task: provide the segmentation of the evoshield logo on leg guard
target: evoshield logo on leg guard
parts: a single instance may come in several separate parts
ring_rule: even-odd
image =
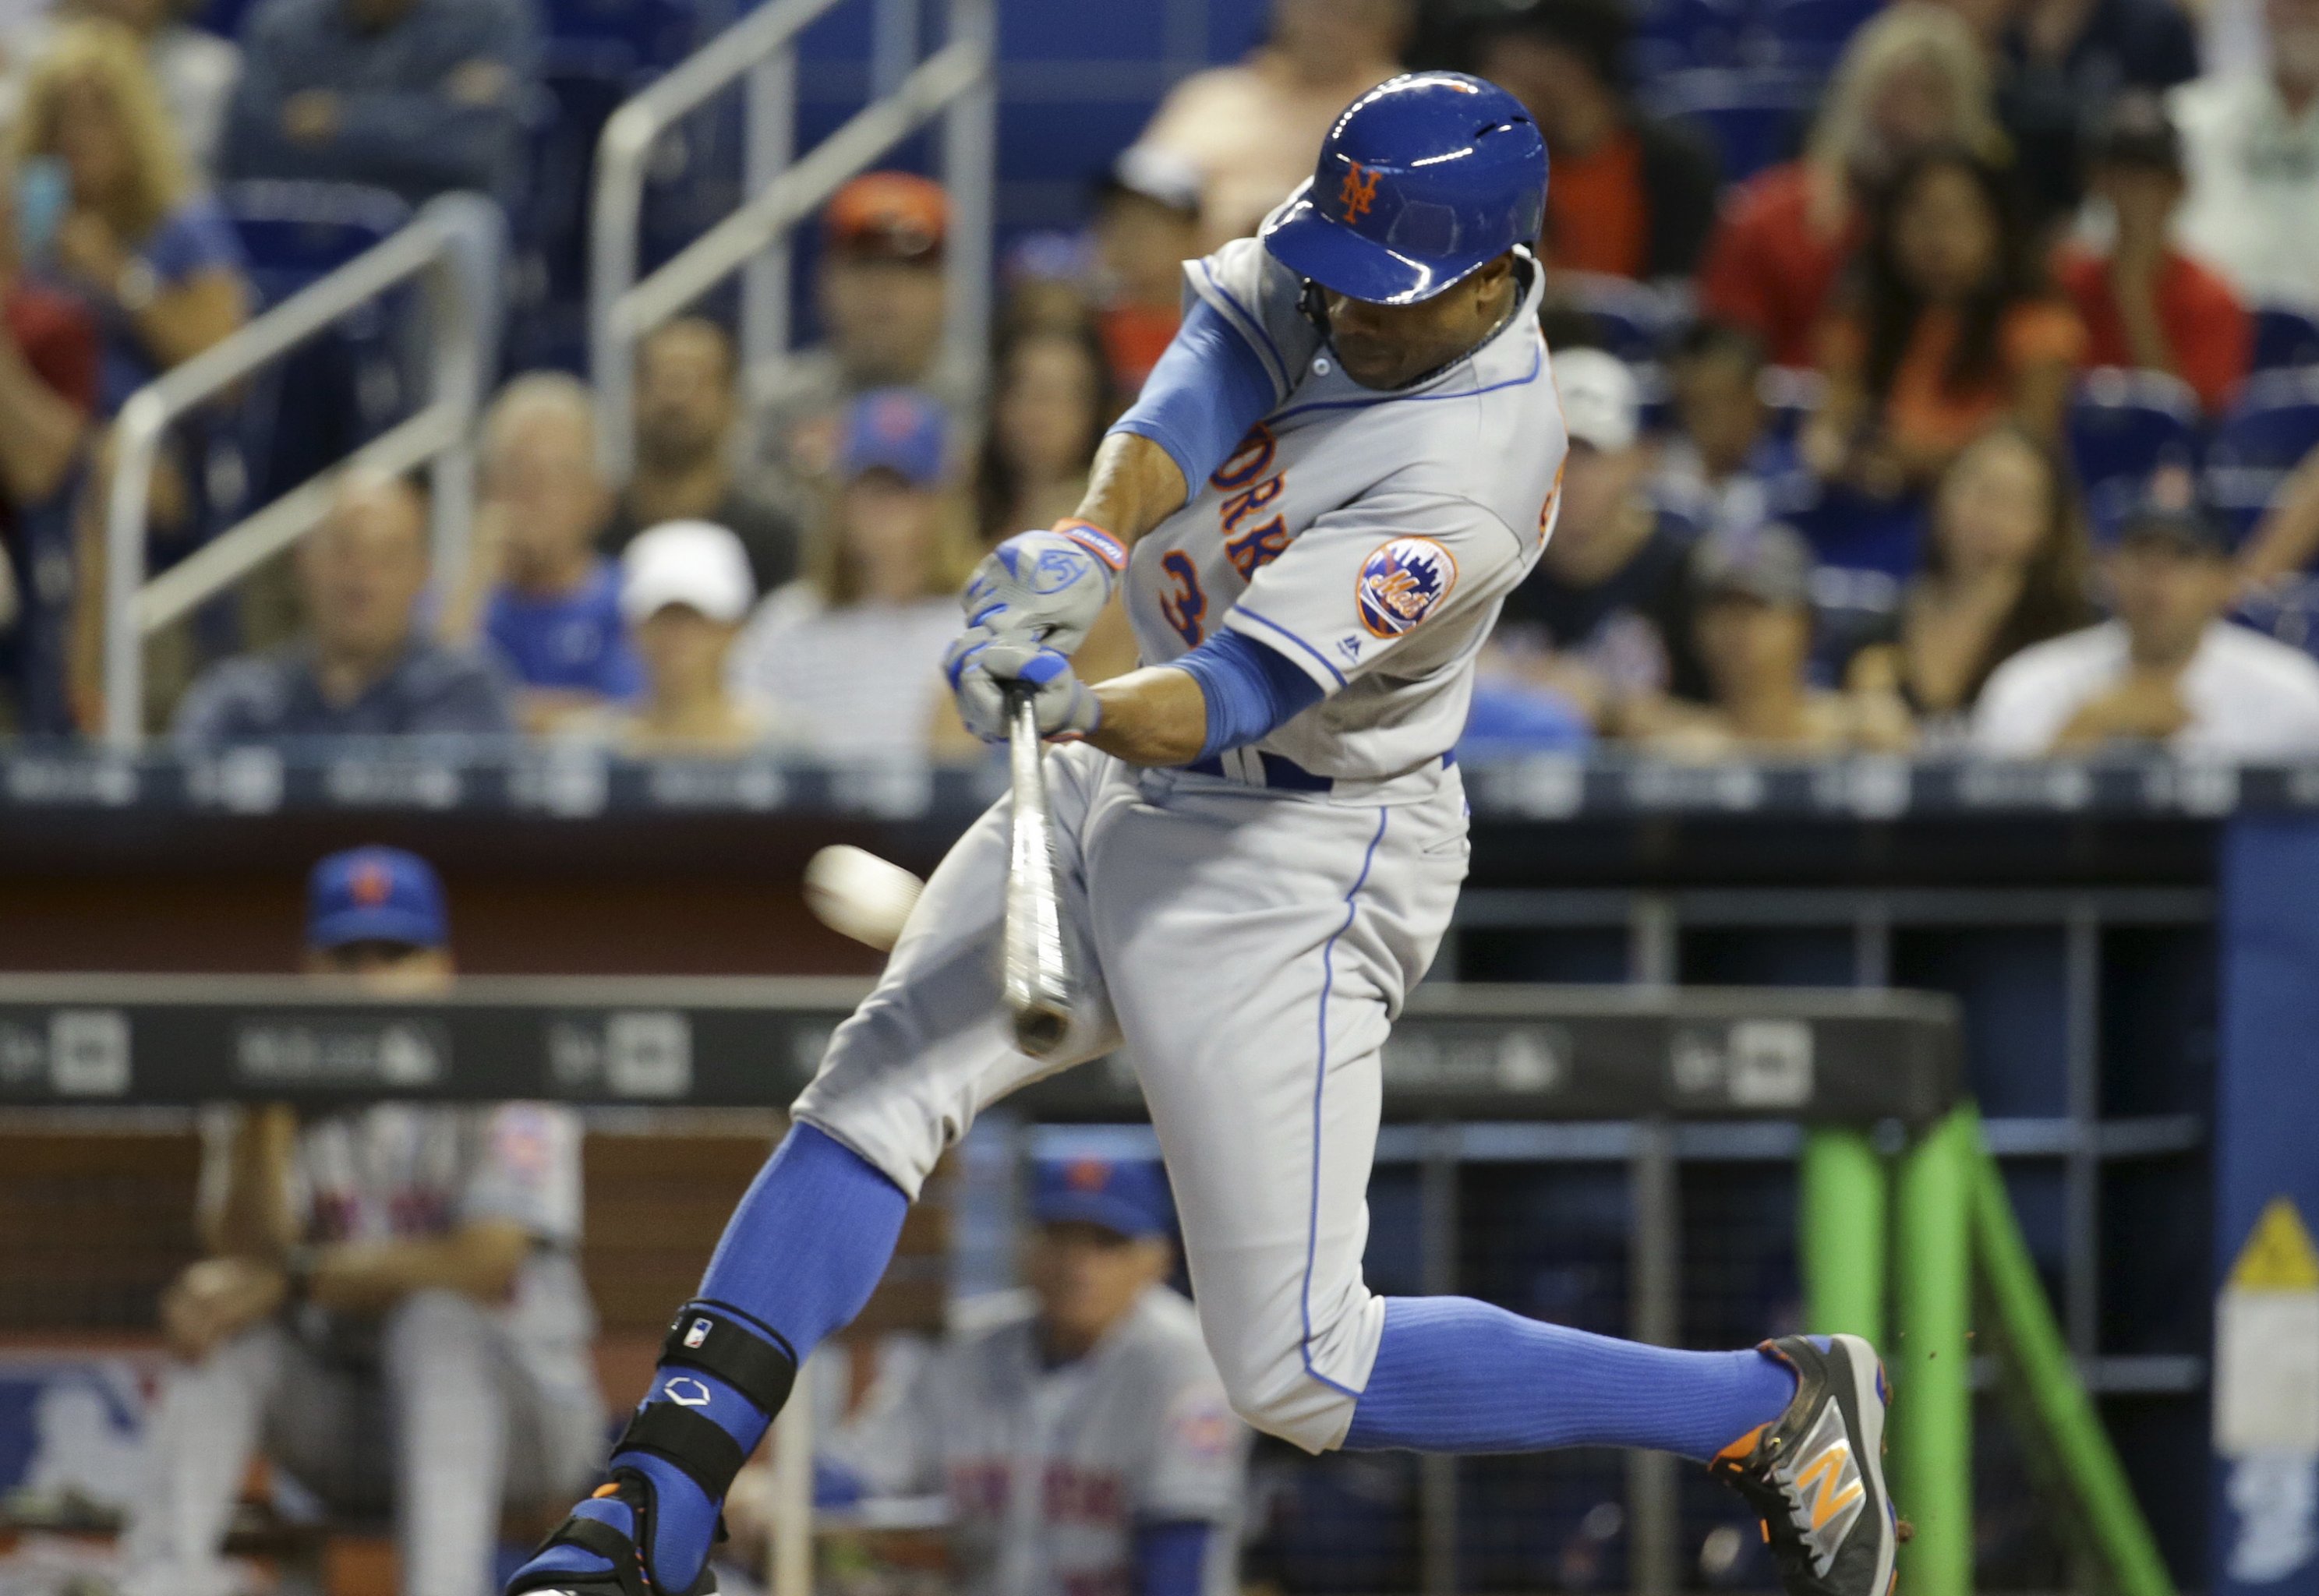
[[[708,1406],[713,1394],[702,1381],[679,1375],[665,1382],[662,1388],[663,1394],[678,1406],[690,1409]]]

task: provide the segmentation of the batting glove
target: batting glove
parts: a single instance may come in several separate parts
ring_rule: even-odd
[[[970,625],[1007,636],[1033,638],[1068,654],[1082,643],[1114,591],[1126,559],[1125,549],[1111,536],[1086,522],[1066,521],[1053,530],[1024,532],[1001,543],[979,563],[961,600]]]
[[[1056,649],[1022,639],[1000,639],[983,628],[974,628],[953,644],[943,663],[962,721],[971,733],[987,743],[1003,743],[1009,737],[1006,701],[1008,688],[1029,688],[1042,736],[1078,739],[1094,732],[1101,722],[1101,708],[1093,692],[1077,678],[1068,656]]]

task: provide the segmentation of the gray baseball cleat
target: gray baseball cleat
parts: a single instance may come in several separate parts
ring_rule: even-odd
[[[1797,1393],[1782,1417],[1740,1438],[1710,1462],[1710,1473],[1737,1491],[1759,1515],[1788,1596],[1890,1596],[1896,1580],[1895,1554],[1903,1531],[1887,1489],[1882,1466],[1884,1423],[1890,1396],[1875,1348],[1858,1336],[1782,1338],[1758,1349],[1789,1366],[1798,1377]]]

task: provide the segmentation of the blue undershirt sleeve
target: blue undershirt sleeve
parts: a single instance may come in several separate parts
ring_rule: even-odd
[[[1205,1521],[1187,1520],[1139,1526],[1134,1536],[1133,1596],[1199,1596],[1205,1585],[1205,1569],[1209,1546],[1216,1527]]]
[[[1260,740],[1293,717],[1323,699],[1322,690],[1311,677],[1280,654],[1234,631],[1224,630],[1170,663],[1190,673],[1200,685],[1206,706],[1206,738],[1199,757],[1202,761]]]
[[[1210,303],[1197,300],[1147,381],[1136,402],[1110,430],[1143,436],[1160,446],[1178,466],[1194,494],[1228,458],[1253,426],[1279,401],[1272,379],[1254,347]]]

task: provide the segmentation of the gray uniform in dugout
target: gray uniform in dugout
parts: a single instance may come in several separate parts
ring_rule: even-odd
[[[1235,1529],[1243,1506],[1249,1434],[1232,1413],[1204,1348],[1192,1306],[1167,1286],[1151,1286],[1087,1356],[1052,1366],[1042,1352],[1034,1307],[1019,1302],[934,1352],[894,1393],[836,1437],[827,1454],[880,1495],[943,1494],[946,1498],[952,1576],[961,1596],[1094,1596],[1134,1589],[1135,1531],[1140,1524],[1194,1522],[1223,1527],[1209,1541],[1202,1591],[1224,1596],[1237,1589]]]
[[[514,1102],[474,1110],[383,1103],[320,1118],[302,1127],[288,1177],[290,1204],[308,1240],[340,1242],[440,1236],[460,1222],[490,1218],[519,1223],[536,1241],[502,1302],[486,1305],[450,1290],[416,1291],[377,1316],[337,1316],[303,1303],[229,1339],[198,1364],[175,1366],[164,1386],[123,1546],[125,1596],[222,1596],[238,1586],[220,1555],[250,1454],[258,1450],[334,1510],[395,1513],[404,1591],[482,1593],[489,1587],[502,1501],[530,1503],[582,1487],[600,1454],[605,1417],[590,1350],[597,1323],[576,1259],[582,1219],[581,1121],[569,1107]],[[206,1209],[224,1201],[231,1116],[209,1123],[201,1196]]]
[[[1190,289],[1216,308],[1263,360],[1276,389],[1271,412],[1183,509],[1136,544],[1124,597],[1146,663],[1166,663],[1226,627],[1295,663],[1328,695],[1254,746],[1223,754],[1214,772],[1132,768],[1083,744],[1048,756],[1067,930],[1086,996],[1071,1038],[1044,1062],[1015,1050],[995,977],[1007,856],[1006,805],[985,816],[936,871],[874,995],[843,1028],[797,1113],[889,1173],[909,1195],[980,1110],[1028,1080],[1123,1046],[1137,1069],[1178,1193],[1186,1255],[1208,1344],[1237,1409],[1264,1428],[1319,1451],[1340,1442],[1376,1353],[1384,1307],[1360,1276],[1384,1037],[1445,932],[1466,865],[1466,802],[1449,753],[1467,713],[1474,663],[1506,594],[1529,572],[1550,528],[1566,438],[1536,314],[1542,276],[1524,254],[1520,302],[1485,343],[1405,389],[1379,392],[1347,380],[1300,307],[1301,282],[1251,239],[1187,266]]]

